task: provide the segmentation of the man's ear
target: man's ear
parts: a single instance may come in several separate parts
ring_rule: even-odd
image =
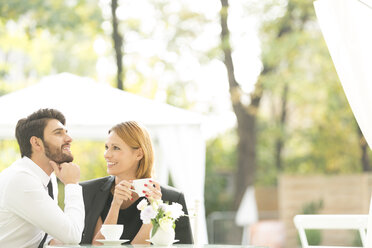
[[[37,151],[41,151],[42,150],[44,146],[43,147],[43,143],[41,139],[35,136],[32,136],[30,139],[30,143],[33,150]]]
[[[138,148],[137,151],[137,157],[136,158],[138,161],[142,159],[143,157],[143,152],[142,148]]]

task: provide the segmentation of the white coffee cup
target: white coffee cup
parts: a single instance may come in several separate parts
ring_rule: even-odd
[[[149,190],[147,186],[144,185],[152,185],[152,183],[150,183],[150,180],[152,180],[152,178],[145,178],[143,179],[139,179],[133,180],[133,182],[132,184],[134,189],[132,190],[137,193],[139,197],[145,196],[145,192],[144,194],[143,191],[147,191]]]
[[[121,224],[103,224],[100,231],[107,241],[108,240],[119,240],[123,232],[124,228],[125,227]]]

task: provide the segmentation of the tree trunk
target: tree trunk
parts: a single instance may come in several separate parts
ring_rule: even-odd
[[[243,114],[238,117],[238,134],[239,138],[238,147],[238,168],[237,168],[235,185],[236,191],[235,200],[234,204],[237,209],[241,201],[248,186],[254,185],[256,169],[256,115]]]
[[[288,84],[285,84],[283,88],[282,97],[282,101],[280,117],[278,125],[279,125],[280,133],[275,143],[275,161],[276,167],[278,171],[281,171],[283,166],[282,163],[282,153],[284,146],[284,142],[285,128],[287,117],[287,110],[288,94],[289,88]]]
[[[244,105],[241,100],[242,92],[240,85],[237,83],[234,72],[234,65],[232,60],[230,43],[229,38],[229,30],[227,25],[228,11],[228,0],[221,0],[222,8],[220,12],[221,20],[221,44],[224,55],[224,63],[226,67],[228,76],[229,89],[232,105],[237,118],[238,126],[238,134],[239,138],[238,145],[238,162],[236,176],[235,198],[234,203],[235,207],[238,207],[247,187],[254,184],[256,168],[256,117],[262,93],[260,80],[256,83],[255,88],[251,96],[251,103],[247,106]]]
[[[123,82],[124,74],[124,73],[122,65],[123,52],[122,54],[123,38],[119,31],[119,25],[118,20],[116,15],[116,11],[118,6],[118,0],[112,0],[111,3],[112,20],[113,30],[112,36],[114,45],[115,53],[117,68],[117,88],[123,90],[124,90]]]
[[[247,187],[254,183],[257,164],[256,163],[256,115],[258,111],[260,101],[262,97],[263,91],[262,81],[265,75],[269,74],[274,71],[280,65],[270,65],[262,58],[263,69],[255,85],[255,88],[250,97],[251,101],[248,106],[244,106],[241,100],[242,91],[240,86],[235,79],[234,70],[234,65],[232,60],[230,43],[229,38],[229,30],[227,25],[228,13],[228,0],[220,0],[222,5],[220,13],[221,23],[221,45],[224,55],[224,62],[228,74],[229,88],[233,109],[237,117],[239,141],[238,144],[238,164],[236,185],[235,206],[237,207],[241,200]],[[296,16],[293,10],[295,5],[290,0],[287,6],[286,15],[279,20],[279,28],[275,37],[278,39],[294,31],[294,27],[303,29],[309,17],[308,13],[304,13],[300,16],[300,20],[296,20]],[[285,87],[283,93],[283,105],[281,117],[281,123],[285,123],[287,116],[286,110],[288,89]],[[278,163],[277,166],[282,167],[281,160],[281,155],[285,141],[281,138],[276,144],[277,158]]]
[[[357,127],[357,130],[359,139],[359,143],[361,151],[361,163],[363,172],[367,172],[372,170],[371,169],[369,162],[368,151],[369,150],[368,145],[364,136],[358,124],[359,123],[356,123]]]

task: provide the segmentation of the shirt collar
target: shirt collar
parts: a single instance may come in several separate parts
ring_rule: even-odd
[[[50,176],[47,175],[44,170],[43,170],[33,161],[29,158],[25,156],[21,159],[26,166],[27,164],[28,169],[30,170],[37,176],[41,179],[41,181],[46,188],[50,180]]]

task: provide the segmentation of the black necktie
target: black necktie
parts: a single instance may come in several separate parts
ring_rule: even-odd
[[[53,192],[53,188],[51,180],[50,180],[47,186],[48,188],[48,193],[51,198],[54,199]],[[48,234],[46,232],[43,238],[38,247],[39,248],[43,248],[43,246],[46,240]]]
[[[54,199],[53,190],[53,186],[51,180],[50,180],[47,186],[48,188],[48,193],[51,198]]]

